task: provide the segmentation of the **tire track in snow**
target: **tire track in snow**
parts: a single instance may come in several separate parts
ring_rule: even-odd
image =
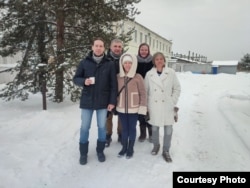
[[[248,150],[250,156],[250,147],[249,142],[247,142],[241,134],[240,134],[238,129],[235,127],[239,126],[233,123],[225,112],[225,108],[229,108],[230,104],[226,103],[228,98],[229,97],[231,96],[226,95],[226,96],[221,97],[220,101],[219,99],[219,104],[218,104],[220,112],[228,123],[233,131],[234,131],[235,135],[241,142],[244,147]],[[231,97],[231,98],[235,100],[242,100],[244,98],[244,100],[249,98],[247,97],[245,98],[241,96],[238,97],[237,96]],[[236,111],[237,111],[237,109],[233,110]],[[250,117],[249,120],[248,122],[250,122]],[[248,113],[247,116],[249,116]],[[249,104],[249,101],[248,102]]]

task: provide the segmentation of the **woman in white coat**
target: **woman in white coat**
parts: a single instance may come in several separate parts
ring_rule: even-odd
[[[152,141],[154,146],[151,152],[152,155],[156,155],[159,151],[160,147],[159,132],[159,128],[162,127],[164,128],[163,149],[162,155],[164,159],[168,162],[172,162],[171,155],[170,157],[169,151],[171,143],[173,129],[173,125],[175,121],[174,119],[175,113],[174,108],[178,101],[181,91],[181,87],[177,77],[174,70],[166,66],[166,61],[164,56],[161,52],[157,52],[153,55],[153,59],[152,59],[154,66],[151,70],[147,72],[145,79],[145,84],[148,100],[148,109],[150,116],[150,120],[148,121],[152,126]]]

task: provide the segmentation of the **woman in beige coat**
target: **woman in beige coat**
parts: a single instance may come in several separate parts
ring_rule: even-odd
[[[160,147],[159,134],[159,128],[162,127],[164,128],[163,149],[162,155],[167,162],[171,162],[172,160],[169,153],[170,148],[173,129],[172,125],[175,123],[174,119],[175,113],[174,108],[177,103],[181,90],[180,84],[174,70],[165,66],[166,62],[165,58],[163,54],[158,52],[153,55],[153,59],[152,59],[154,66],[151,70],[147,72],[145,79],[145,85],[147,94],[148,102],[148,108],[150,116],[150,120],[148,121],[152,126],[152,141],[154,146],[151,154],[156,155],[159,151]]]
[[[135,55],[125,53],[121,56],[119,64],[120,68],[120,72],[117,77],[118,81],[118,99],[116,108],[119,117],[121,121],[122,129],[122,150],[119,152],[118,157],[123,157],[126,153],[126,158],[132,158],[134,151],[134,145],[136,137],[136,126],[138,118],[138,114],[145,115],[147,111],[147,105],[146,92],[143,79],[141,75],[136,73],[137,63],[137,59]]]

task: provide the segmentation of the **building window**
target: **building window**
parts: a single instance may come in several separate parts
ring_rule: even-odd
[[[144,33],[140,32],[140,43],[142,43],[142,42],[143,38],[142,40],[143,36],[143,34]]]
[[[137,42],[137,30],[135,30],[134,33],[134,42],[138,43]]]
[[[153,50],[155,47],[155,39],[153,39]]]
[[[147,43],[147,35],[145,35],[145,43]]]
[[[156,49],[158,49],[158,40],[156,40]]]
[[[151,37],[149,35],[149,46],[151,46]]]
[[[159,49],[161,52],[161,42],[159,42]]]

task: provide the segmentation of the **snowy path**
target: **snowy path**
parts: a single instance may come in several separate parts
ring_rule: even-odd
[[[109,188],[118,187],[122,188],[127,187],[135,188],[139,187],[152,188],[172,187],[172,171],[250,171],[250,136],[250,89],[249,76],[243,82],[238,80],[233,75],[194,75],[188,74],[178,74],[182,87],[182,94],[178,105],[180,108],[179,121],[174,127],[171,153],[174,163],[168,164],[162,159],[161,152],[155,157],[150,154],[152,146],[149,142],[140,143],[136,141],[135,148],[135,155],[131,160],[115,157],[122,147],[117,141],[116,129],[114,130],[113,141],[110,147],[105,150],[107,161],[103,163],[98,163],[95,150],[97,130],[94,116],[92,122],[88,163],[85,167],[78,164],[79,155],[78,146],[80,118],[80,111],[77,104],[66,102],[62,104],[49,103],[47,111],[41,111],[41,95],[32,96],[30,100],[25,102],[15,101],[8,103],[1,101],[0,109],[1,113],[0,120],[0,188],[42,188],[46,187],[53,188],[59,187],[64,188],[93,188],[100,187]],[[240,75],[242,80],[245,75]],[[163,135],[161,131],[161,141]]]
[[[196,165],[192,168],[195,170],[205,171],[224,170],[229,171],[246,170],[250,170],[250,164],[249,160],[250,156],[250,152],[249,148],[250,144],[249,137],[249,128],[250,117],[246,118],[244,123],[241,116],[237,116],[236,112],[242,110],[242,106],[238,107],[228,102],[229,93],[235,92],[234,84],[225,86],[226,83],[218,79],[219,75],[214,77],[210,76],[210,80],[206,79],[206,75],[205,75],[196,80],[193,80],[192,84],[197,86],[191,86],[192,89],[190,93],[191,94],[196,96],[194,102],[190,106],[182,105],[186,108],[191,109],[189,116],[191,120],[187,126],[185,131],[183,131],[179,134],[185,134],[184,132],[190,134],[188,138],[190,147],[192,147],[191,153]],[[245,98],[249,98],[245,102],[245,113],[250,112],[249,91],[248,94],[244,93]],[[235,96],[238,105],[242,100],[241,94],[237,93]],[[234,79],[230,80],[231,76],[229,76],[228,84],[234,81]],[[188,86],[182,89],[190,90]],[[229,110],[226,113],[224,110],[225,108]],[[189,95],[187,100],[192,99]],[[184,84],[184,87],[189,85],[188,84]],[[240,129],[245,129],[245,132]],[[185,74],[180,76],[186,76]]]

